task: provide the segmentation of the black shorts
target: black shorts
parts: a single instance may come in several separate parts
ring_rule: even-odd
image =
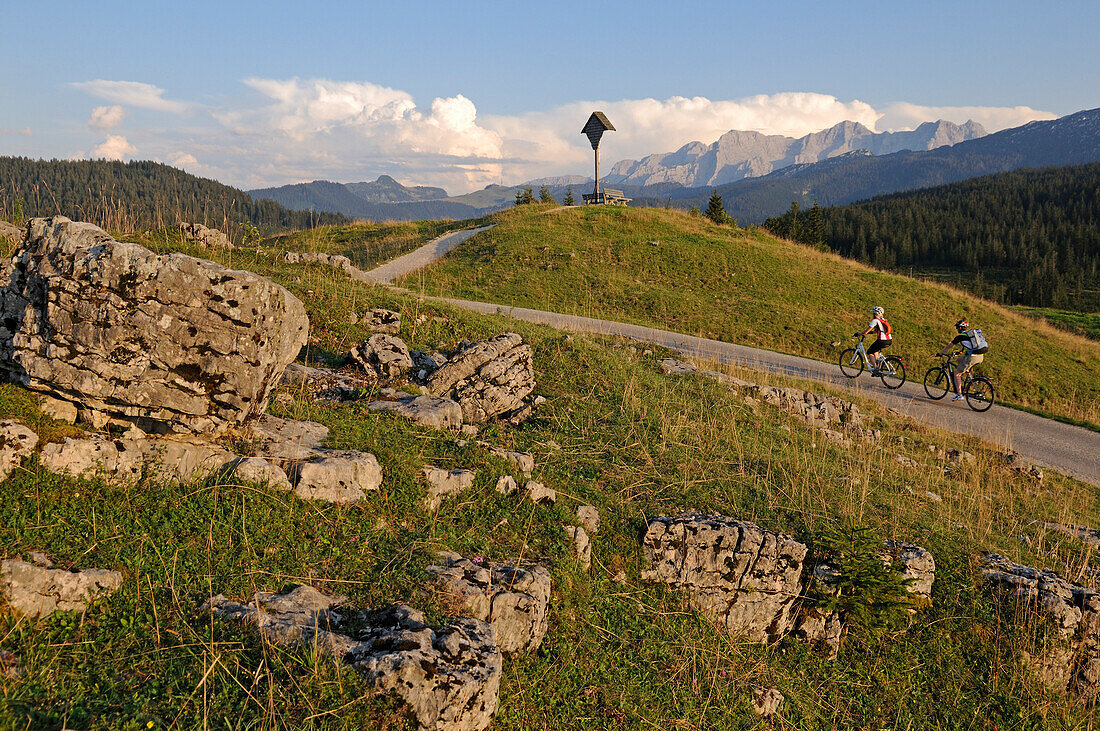
[[[876,353],[881,350],[887,347],[891,344],[892,340],[883,340],[879,339],[867,349],[867,353],[870,354]]]

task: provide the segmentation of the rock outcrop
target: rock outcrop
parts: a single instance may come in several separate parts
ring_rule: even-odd
[[[31,220],[27,236],[13,259],[0,265],[0,369],[27,388],[77,405],[83,418],[97,427],[109,421],[125,426],[133,423],[148,433],[216,432],[262,414],[285,366],[294,360],[307,338],[308,322],[303,304],[281,287],[260,276],[180,254],[157,255],[136,244],[117,242],[96,226],[59,217]]]
[[[414,365],[408,348],[402,340],[392,335],[377,333],[351,350],[345,358],[346,362],[355,364],[365,371],[386,379],[402,378],[408,375]]]
[[[468,423],[481,423],[493,417],[521,408],[525,398],[533,392],[535,385],[531,348],[516,333],[504,333],[484,341],[472,344],[460,350],[427,378],[427,386],[431,395],[447,396],[459,404]]]
[[[6,239],[17,244],[23,241],[24,235],[24,228],[16,226],[6,221],[0,220],[0,240]]]
[[[38,435],[22,422],[16,419],[5,419],[0,421],[0,481],[6,479],[16,467],[20,465],[24,457],[31,454],[38,442]]]
[[[475,477],[475,471],[464,469],[449,470],[429,465],[422,468],[422,473],[428,486],[427,493],[424,503],[425,508],[431,512],[438,510],[445,496],[459,494],[472,488]]]
[[[73,571],[12,559],[0,561],[0,581],[9,604],[21,614],[32,617],[44,617],[56,611],[83,611],[91,600],[111,594],[121,586],[123,579],[122,574],[116,571],[96,568]]]
[[[370,311],[364,319],[364,324],[373,332],[390,334],[395,335],[399,332],[401,324],[401,313],[381,308],[377,308]]]
[[[348,257],[340,255],[333,255],[317,252],[288,252],[284,253],[284,260],[288,263],[319,263],[328,265],[340,270],[350,275],[359,271],[351,262]]]
[[[206,604],[217,616],[254,625],[268,642],[285,647],[315,647],[330,659],[352,665],[379,692],[395,692],[413,710],[420,729],[427,731],[480,731],[490,724],[498,706],[502,659],[491,624],[475,619],[461,618],[444,627],[428,626],[422,613],[407,606],[397,605],[374,611],[358,611],[345,605],[346,597],[326,595],[309,587],[300,587],[283,594],[258,593],[248,605],[236,604],[219,595]]]
[[[52,472],[88,479],[102,475],[114,484],[135,484],[144,477],[166,480],[189,481],[220,471],[237,459],[236,455],[219,446],[176,439],[112,438],[98,433],[84,438],[67,437],[61,442],[45,444],[40,454],[40,462],[44,468]]]
[[[374,455],[369,453],[349,451],[335,451],[316,456],[307,461],[294,463],[288,471],[288,476],[294,487],[295,494],[302,498],[342,504],[358,502],[364,498],[366,492],[379,490],[382,482],[382,469]]]
[[[548,610],[551,591],[551,575],[544,566],[519,566],[503,562],[491,563],[476,562],[453,552],[441,552],[438,556],[441,563],[427,567],[427,571],[436,578],[442,590],[456,599],[470,616],[490,623],[496,632],[498,645],[505,654],[534,651],[539,648],[548,628]]]
[[[1012,596],[1050,621],[1052,628],[1035,656],[1030,657],[1030,665],[1041,680],[1050,686],[1075,695],[1084,702],[1094,702],[1100,694],[1100,593],[1072,583],[1053,572],[1020,565],[999,554],[988,554],[984,560],[983,573],[988,585],[1005,595]]]
[[[367,406],[368,409],[378,411],[391,411],[419,425],[440,429],[458,430],[463,424],[463,412],[461,407],[451,399],[425,395],[416,396],[410,395],[391,400],[378,400],[370,402]]]
[[[204,246],[215,248],[233,249],[234,247],[227,235],[218,229],[210,228],[198,223],[186,223],[180,222],[179,228],[185,240],[196,242]]]
[[[647,566],[641,578],[686,589],[694,606],[734,632],[762,642],[775,640],[787,630],[795,603],[801,592],[801,576],[808,547],[787,535],[767,530],[753,524],[723,516],[687,513],[675,517],[661,516],[650,521],[643,543]]]

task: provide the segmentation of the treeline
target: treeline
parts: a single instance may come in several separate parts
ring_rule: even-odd
[[[928,275],[998,302],[1090,312],[1100,311],[1100,162],[1084,165],[1000,173],[933,188],[890,195],[855,204],[821,209],[825,244],[837,253],[883,268]],[[813,213],[794,206],[785,215],[769,219],[764,226],[777,235],[808,244],[821,245],[820,225],[812,219]]]
[[[39,160],[17,157],[0,157],[0,218],[7,220],[60,214],[76,220],[87,221],[113,231],[131,231],[172,226],[182,221],[199,223],[226,231],[234,240],[240,240],[244,223],[250,223],[265,233],[323,225],[347,223],[349,219],[339,214],[289,210],[272,200],[254,200],[245,192],[208,179],[200,178],[164,164],[148,161],[124,162],[101,160],[88,161]]]

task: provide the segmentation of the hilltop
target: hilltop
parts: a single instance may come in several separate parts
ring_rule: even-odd
[[[652,209],[579,208],[542,215],[517,210],[501,217],[497,227],[478,235],[434,265],[407,278],[404,284],[426,293],[613,319],[834,362],[853,331],[866,326],[871,305],[883,305],[898,336],[894,350],[909,359],[911,379],[920,380],[927,358],[955,335],[951,325],[962,316],[980,324],[997,346],[983,367],[995,380],[1002,401],[1100,425],[1100,344],[1055,330],[1005,308],[949,288],[875,270],[833,254],[779,240],[761,231],[719,226],[681,212]]]

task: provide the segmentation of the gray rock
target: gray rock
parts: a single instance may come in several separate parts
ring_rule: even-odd
[[[945,456],[947,461],[956,464],[962,464],[972,466],[978,464],[975,455],[966,451],[951,448],[946,450]]]
[[[288,252],[284,253],[284,260],[288,263],[300,264],[307,263],[320,263],[333,267],[346,273],[352,275],[359,271],[346,256],[338,255],[333,255],[317,252]]]
[[[376,308],[366,315],[364,319],[364,324],[373,332],[391,334],[395,334],[399,332],[401,324],[401,313],[380,308]]]
[[[43,413],[53,419],[73,424],[77,422],[80,410],[73,402],[55,398],[44,394],[40,396],[40,407]]]
[[[0,561],[0,580],[10,605],[21,614],[32,617],[44,617],[56,611],[83,611],[89,602],[100,597],[110,595],[121,586],[123,578],[120,572],[95,568],[76,571],[49,568],[14,559]]]
[[[426,509],[432,512],[439,510],[443,497],[464,492],[473,487],[475,472],[470,470],[462,469],[449,470],[429,465],[422,468],[422,473],[428,484],[428,489],[424,504]]]
[[[582,526],[566,526],[564,528],[566,533],[573,542],[574,546],[574,550],[581,564],[588,570],[591,566],[592,559],[591,542],[588,535]]]
[[[448,396],[462,407],[465,420],[470,423],[481,423],[495,416],[524,407],[524,400],[536,387],[530,346],[523,343],[520,334],[505,333],[464,348],[455,354],[442,366],[428,377],[427,386],[431,395]]]
[[[783,695],[778,689],[772,688],[754,687],[752,694],[752,707],[755,713],[765,718],[775,715],[780,711],[785,699]]]
[[[365,492],[379,490],[383,479],[381,467],[373,454],[349,451],[334,451],[325,455],[313,457],[310,461],[294,463],[288,472],[288,476],[294,487],[295,494],[303,498],[343,504],[358,502],[365,497]]]
[[[526,476],[530,476],[535,466],[535,462],[533,454],[527,452],[513,451],[493,446],[485,442],[479,442],[479,445],[489,450],[490,454],[504,460],[520,471]]]
[[[264,485],[265,484],[275,488],[288,491],[294,489],[283,469],[261,458],[255,457],[240,457],[229,464],[227,469],[237,481]]]
[[[345,360],[349,363],[354,363],[364,370],[386,379],[406,377],[413,366],[413,362],[406,344],[399,338],[381,332],[372,336],[348,353]]]
[[[186,441],[177,438],[113,439],[103,435],[94,434],[82,439],[67,437],[60,443],[51,443],[44,446],[40,455],[40,462],[44,468],[52,472],[88,479],[100,475],[115,484],[135,484],[144,477],[162,480],[189,481],[210,475],[223,469],[238,456],[217,445]]]
[[[394,400],[382,400],[370,402],[367,406],[368,409],[378,411],[391,411],[419,425],[440,429],[457,429],[462,426],[463,418],[462,408],[455,402],[449,399],[426,395],[405,397]]]
[[[1018,564],[999,554],[989,554],[984,558],[982,571],[987,584],[1005,598],[1012,597],[1051,622],[1052,628],[1030,659],[1032,669],[1044,683],[1059,690],[1071,693],[1085,703],[1091,703],[1100,696],[1100,594],[1088,588],[1071,583],[1054,572],[1037,569]]]
[[[437,579],[443,590],[459,601],[464,611],[474,618],[490,623],[496,632],[498,645],[505,654],[534,651],[539,648],[548,628],[548,610],[551,591],[551,574],[544,566],[523,567],[507,563],[477,563],[454,553],[445,552],[440,554],[440,564],[427,567],[427,571]]]
[[[894,457],[895,462],[909,468],[920,468],[920,463],[905,455],[895,454]]]
[[[518,486],[514,478],[509,475],[503,475],[498,480],[496,484],[496,491],[501,494],[507,495],[515,493],[518,489]]]
[[[1048,530],[1056,531],[1077,539],[1089,546],[1096,548],[1100,548],[1100,530],[1078,525],[1064,524],[1051,521],[1035,521],[1036,524]]]
[[[789,627],[793,605],[800,592],[802,569],[808,548],[787,535],[763,529],[753,524],[723,516],[686,513],[675,517],[661,516],[650,521],[643,545],[647,567],[641,577],[646,580],[663,582],[686,590],[696,608],[736,633],[740,633],[755,641],[766,642],[778,639]]]
[[[203,246],[233,250],[234,247],[228,236],[219,230],[196,223],[186,223],[180,222],[179,228],[185,240],[196,242]]]
[[[885,559],[901,572],[904,579],[913,579],[912,583],[907,586],[907,591],[919,599],[930,601],[936,568],[934,558],[930,552],[919,546],[899,541],[887,540],[885,544],[886,550]]]
[[[600,518],[598,510],[594,506],[588,505],[577,506],[576,515],[587,533],[594,535],[598,532]]]
[[[533,502],[538,504],[553,505],[556,501],[556,491],[539,482],[533,481],[528,481],[525,485],[524,489],[526,497]]]
[[[38,442],[38,435],[22,422],[16,419],[2,419],[0,423],[0,481],[7,479],[11,472],[22,463],[23,458],[31,454]]]
[[[17,244],[22,242],[24,238],[24,228],[16,226],[6,221],[0,220],[0,239],[6,239]]]
[[[0,368],[28,389],[76,404],[92,421],[109,420],[124,426],[134,423],[147,432],[216,432],[262,414],[285,366],[292,362],[307,339],[308,322],[303,304],[281,287],[260,276],[180,254],[157,255],[136,244],[116,242],[98,227],[59,217],[31,220],[27,237],[12,260],[0,264]]]
[[[261,457],[282,460],[298,460],[307,459],[320,453],[329,433],[327,426],[314,422],[285,419],[266,414],[251,422],[242,432],[242,436],[253,443],[253,453]]]
[[[1040,483],[1044,481],[1044,473],[1040,467],[1030,462],[1014,451],[1008,451],[1000,455],[1006,465],[1012,470],[1028,477]]]

